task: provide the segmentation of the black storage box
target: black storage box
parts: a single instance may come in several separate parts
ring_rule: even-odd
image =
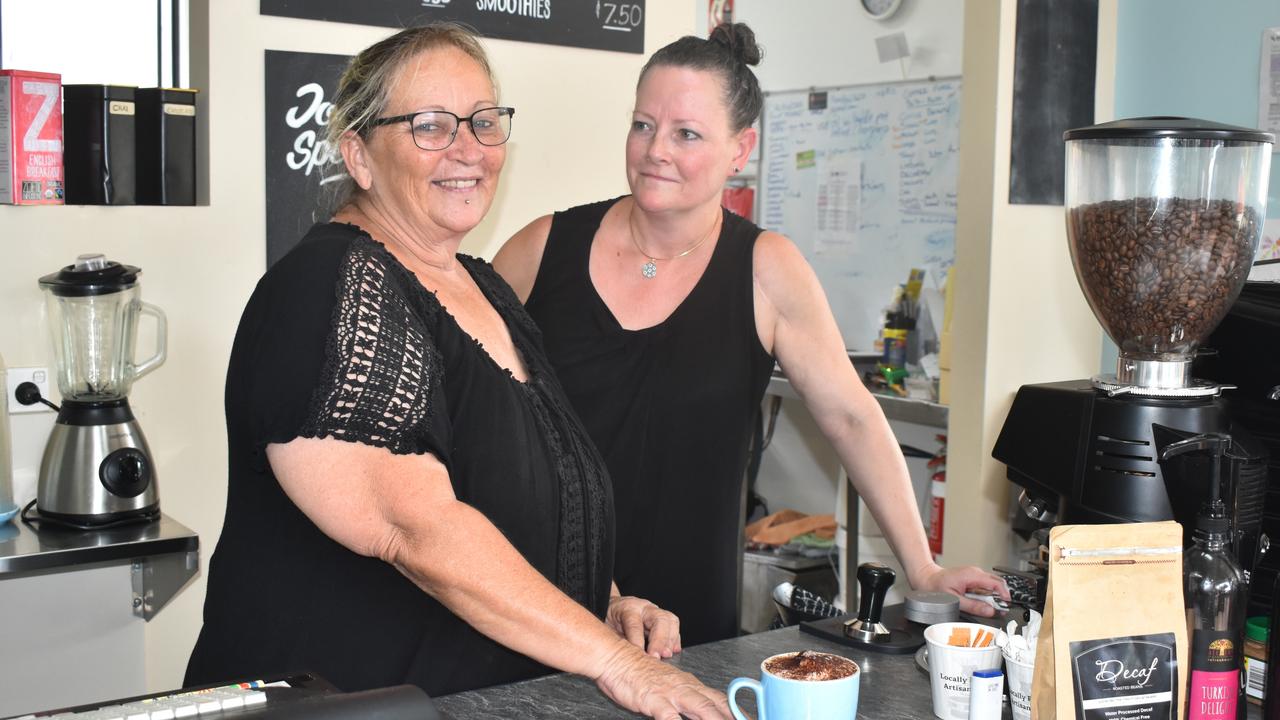
[[[136,198],[135,99],[136,87],[97,85],[64,85],[63,97],[65,204],[88,204],[125,205],[134,204]]]
[[[137,91],[137,204],[158,205],[196,205],[196,91],[188,89],[142,88]]]

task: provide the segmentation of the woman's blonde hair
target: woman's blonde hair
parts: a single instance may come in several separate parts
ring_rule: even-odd
[[[327,141],[331,159],[326,175],[327,184],[331,187],[327,205],[330,212],[335,212],[349,202],[356,189],[355,183],[348,175],[339,149],[343,137],[350,131],[364,137],[369,130],[371,121],[384,115],[388,106],[393,83],[399,70],[410,60],[422,52],[442,47],[453,47],[463,52],[479,64],[496,90],[497,86],[487,55],[473,29],[455,22],[441,21],[403,30],[367,48],[352,58],[341,76],[327,125]]]

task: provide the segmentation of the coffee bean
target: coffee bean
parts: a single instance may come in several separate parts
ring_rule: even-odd
[[[1085,296],[1110,336],[1128,353],[1150,356],[1169,353],[1186,354],[1216,327],[1236,297],[1249,270],[1261,229],[1261,221],[1255,209],[1234,201],[1154,197],[1096,203],[1072,208],[1068,216],[1071,247]]]

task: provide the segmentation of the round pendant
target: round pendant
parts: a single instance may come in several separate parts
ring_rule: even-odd
[[[656,276],[657,268],[656,264],[651,259],[642,266],[642,275],[647,279],[651,279]]]

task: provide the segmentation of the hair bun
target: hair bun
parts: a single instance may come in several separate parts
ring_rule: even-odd
[[[709,41],[726,47],[736,60],[750,66],[759,65],[763,55],[762,49],[756,43],[755,34],[746,23],[726,23],[715,27],[710,34]]]

